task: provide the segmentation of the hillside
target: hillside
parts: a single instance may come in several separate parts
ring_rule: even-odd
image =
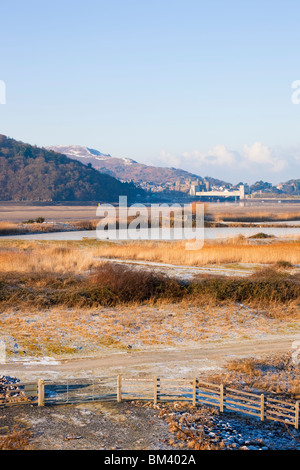
[[[83,146],[70,145],[63,146],[55,146],[47,147],[47,149],[59,152],[64,154],[71,158],[78,160],[87,165],[90,164],[98,171],[109,174],[123,181],[132,181],[138,185],[146,183],[157,185],[173,184],[179,181],[182,183],[189,179],[193,180],[197,179],[202,182],[203,178],[197,175],[181,169],[160,167],[143,164],[129,158],[117,158]],[[211,178],[205,178],[212,184],[216,184],[221,185],[226,183],[222,181]]]
[[[93,168],[85,165],[80,162],[58,153],[17,141],[0,134],[0,200],[5,201],[106,201],[114,202],[118,200],[119,195],[124,195],[134,199],[140,191],[133,184],[123,183],[106,174],[100,173]]]
[[[293,179],[283,183],[282,183],[276,186],[279,190],[284,192],[290,195],[299,195],[300,193],[300,179]]]

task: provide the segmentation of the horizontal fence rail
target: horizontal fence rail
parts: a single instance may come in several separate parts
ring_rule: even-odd
[[[116,389],[116,377],[98,377],[100,378],[80,379],[69,379],[62,381],[45,381],[45,404],[70,404],[100,401],[116,401],[117,396]]]
[[[32,404],[38,401],[38,393],[39,385],[37,382],[29,383],[21,383],[17,382],[10,384],[1,384],[0,389],[0,406],[4,406],[11,405],[9,406],[24,404]]]
[[[155,377],[151,379],[124,378],[118,375],[117,394],[117,398],[120,403],[123,400],[136,400],[147,401],[152,400],[155,404],[159,402],[169,402],[174,401],[189,402],[196,406],[200,403],[206,405],[214,406],[218,407],[220,411],[229,410],[246,414],[259,418],[261,421],[272,420],[293,426],[299,430],[299,402],[290,402],[270,397],[265,394],[261,394],[239,390],[232,388],[203,381],[196,379],[172,379]]]
[[[36,382],[26,383],[0,384],[0,406],[10,406],[24,404],[35,404],[39,406],[63,404],[70,404],[105,401],[115,401],[119,402],[123,400],[152,401],[155,405],[159,402],[188,402],[195,406],[201,404],[218,407],[221,413],[227,410],[247,414],[258,418],[262,421],[271,420],[293,426],[299,430],[299,401],[292,402],[282,400],[273,396],[240,390],[221,384],[215,384],[193,378],[189,379],[171,379],[164,377],[143,378],[125,377],[118,375],[117,377],[113,376],[68,379],[59,381],[45,380],[40,379]]]

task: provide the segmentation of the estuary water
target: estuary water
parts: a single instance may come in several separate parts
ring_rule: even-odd
[[[300,223],[295,221],[295,225],[299,223],[299,227],[265,227],[228,227],[206,228],[204,230],[204,239],[209,240],[214,240],[232,238],[241,235],[248,237],[260,233],[264,233],[279,238],[296,238],[300,237]],[[90,230],[88,231],[75,231],[57,232],[43,233],[29,234],[5,236],[1,236],[0,239],[27,240],[38,240],[79,241],[85,238],[90,239],[98,238],[95,230]],[[150,231],[150,239],[154,240],[157,239],[154,235],[152,237]],[[110,239],[108,236],[106,239]]]

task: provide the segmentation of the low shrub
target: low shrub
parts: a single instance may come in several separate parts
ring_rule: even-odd
[[[257,278],[247,278],[212,277],[192,283],[188,288],[188,294],[194,298],[212,299],[216,302],[223,302],[230,301],[242,303],[261,305],[267,305],[280,303],[285,304],[293,302],[300,302],[300,283],[287,278],[278,276],[274,277],[263,277],[259,278],[256,274]]]
[[[258,233],[248,237],[250,239],[263,239],[274,238],[274,236],[273,235],[269,235],[262,232]]]
[[[127,266],[110,263],[105,263],[97,268],[90,276],[89,281],[94,288],[107,288],[113,293],[120,302],[128,303],[129,302],[143,302],[151,299],[168,298],[172,300],[183,297],[183,288],[178,281],[171,279],[164,275]]]
[[[184,283],[155,272],[108,262],[100,266],[88,274],[81,275],[46,273],[5,273],[5,277],[0,275],[0,297],[1,307],[23,305],[42,308],[57,305],[69,307],[89,307],[136,303],[140,304],[151,301],[169,303],[185,301],[197,304],[244,303],[250,305],[271,306],[292,304],[296,306],[300,304],[300,276],[269,268],[258,272],[247,278],[212,276],[204,275],[188,283]]]

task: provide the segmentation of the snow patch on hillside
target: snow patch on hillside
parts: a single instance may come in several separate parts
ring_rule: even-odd
[[[56,152],[61,153],[70,157],[91,158],[102,159],[106,159],[112,157],[108,154],[105,154],[100,152],[97,150],[82,146],[76,145],[59,145],[55,146],[47,147],[47,150],[52,150]]]

